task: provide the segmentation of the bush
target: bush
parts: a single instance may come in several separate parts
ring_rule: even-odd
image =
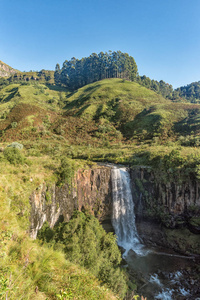
[[[17,128],[18,123],[16,122],[12,122],[11,125],[12,128]]]
[[[15,165],[18,164],[23,164],[25,160],[24,156],[23,156],[18,148],[8,147],[4,150],[4,156],[10,163]]]
[[[48,222],[44,222],[44,223],[41,229],[39,230],[38,235],[37,237],[39,237],[37,238],[48,243],[49,242],[53,239],[54,235],[54,231],[50,228]]]
[[[111,233],[106,233],[97,219],[93,216],[84,214],[84,213],[76,211],[68,223],[60,223],[56,225],[53,232],[50,228],[47,228],[47,224],[45,223],[43,228],[38,232],[38,237],[44,241],[49,241],[55,247],[63,249],[68,260],[85,267],[91,271],[100,281],[104,283],[115,292],[119,294],[123,298],[125,295],[127,290],[126,277],[125,273],[119,268],[121,261],[121,254],[116,242],[116,237]]]
[[[73,162],[71,162],[68,158],[64,157],[62,159],[61,157],[61,162],[60,167],[58,173],[58,174],[60,178],[60,182],[63,183],[67,182],[65,183],[71,184],[72,178],[74,177],[74,173],[75,169]]]

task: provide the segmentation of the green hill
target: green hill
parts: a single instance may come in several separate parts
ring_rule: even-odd
[[[198,118],[200,112],[200,105],[181,102],[175,103],[148,89],[134,82],[131,82],[120,79],[106,79],[85,86],[72,93],[65,88],[52,85],[47,85],[35,82],[10,84],[0,90],[0,132],[4,139],[12,140],[14,136],[18,139],[23,139],[27,136],[30,140],[31,137],[59,135],[73,143],[84,144],[99,144],[106,140],[116,143],[122,140],[147,140],[158,137],[162,140],[167,140],[168,138],[177,139],[179,135],[187,135],[193,132],[199,136],[200,130]]]
[[[87,120],[94,120],[101,123],[109,123],[113,125],[123,133],[124,137],[129,138],[145,138],[151,138],[155,136],[161,136],[161,138],[166,138],[172,135],[177,135],[180,130],[180,132],[189,130],[179,126],[175,130],[174,126],[178,123],[179,124],[189,117],[191,111],[195,111],[195,115],[199,113],[200,106],[183,103],[175,103],[170,100],[164,98],[160,95],[134,82],[131,82],[119,79],[107,79],[85,86],[67,97],[67,103],[65,107],[66,115],[80,117]],[[199,131],[198,125],[194,130]]]
[[[19,82],[37,82],[50,84],[54,84],[54,71],[50,70],[42,70],[40,71],[19,72],[16,72],[10,76],[9,81],[12,82],[18,83]]]

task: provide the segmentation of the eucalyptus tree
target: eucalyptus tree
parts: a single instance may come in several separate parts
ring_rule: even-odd
[[[107,78],[123,78],[131,81],[135,81],[138,74],[137,66],[133,57],[130,56],[126,53],[122,53],[121,51],[113,52],[109,50],[108,52],[100,52],[99,54],[93,53],[88,57],[83,58],[80,60],[74,57],[64,62],[61,71],[58,64],[56,65],[55,76],[55,82],[64,85],[72,90],[76,89],[90,83]]]

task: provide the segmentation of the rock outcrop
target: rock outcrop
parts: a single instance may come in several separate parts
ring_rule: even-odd
[[[66,184],[61,187],[54,185],[48,187],[45,183],[38,188],[30,197],[31,211],[30,221],[31,223],[30,234],[32,238],[36,238],[38,230],[40,229],[45,221],[49,221],[48,222],[52,228],[58,220],[60,216],[64,217],[64,221],[68,221],[72,215],[75,209],[88,211],[95,215],[100,221],[104,227],[109,227],[109,231],[112,228],[111,223],[112,202],[111,189],[111,169],[107,167],[98,167],[93,169],[79,170],[76,174],[72,186]]]
[[[0,62],[0,77],[8,77],[16,73],[17,71],[12,68],[6,64],[1,61]]]
[[[138,233],[146,244],[157,245],[164,247],[172,248],[177,251],[185,253],[193,253],[200,254],[200,183],[197,179],[188,177],[186,180],[168,181],[159,174],[147,167],[130,169],[131,175],[133,196],[135,203],[135,209]]]

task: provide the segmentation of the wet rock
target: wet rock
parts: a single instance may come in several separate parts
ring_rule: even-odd
[[[126,252],[126,248],[125,250],[122,246],[118,246],[119,249],[122,255]]]
[[[131,258],[135,257],[136,259],[137,255],[136,252],[132,249],[131,248],[128,252],[128,254]]]
[[[121,265],[124,267],[128,267],[128,265],[125,259],[123,258],[122,257]]]
[[[136,218],[136,222],[139,233],[144,241],[148,245],[160,245],[171,248],[182,253],[193,253],[200,254],[200,244],[196,240],[193,244],[193,238],[186,239],[182,239],[182,236],[173,236],[173,229],[179,230],[187,228],[191,232],[195,234],[200,234],[200,181],[191,177],[185,178],[180,172],[177,182],[170,179],[166,180],[166,174],[160,173],[160,170],[155,171],[148,167],[135,167],[131,169],[132,191],[135,202]],[[164,229],[166,228],[171,230],[172,234],[169,236],[165,234]],[[144,227],[142,223],[148,223],[148,226]],[[177,239],[181,240],[176,243]]]

